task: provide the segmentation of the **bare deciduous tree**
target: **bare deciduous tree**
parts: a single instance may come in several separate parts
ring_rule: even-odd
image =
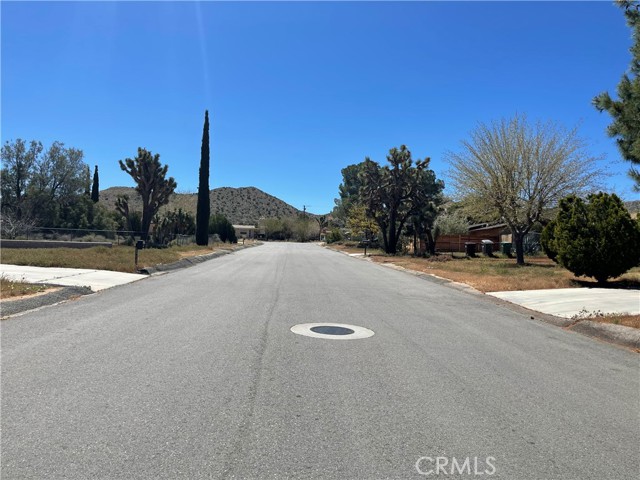
[[[14,239],[22,235],[27,235],[32,231],[35,226],[33,220],[23,218],[19,218],[11,211],[8,210],[0,213],[0,230],[4,239]]]
[[[529,124],[525,116],[517,115],[511,119],[506,119],[490,124],[481,124],[470,134],[470,139],[462,142],[462,149],[459,153],[448,152],[447,159],[451,168],[449,174],[459,197],[463,201],[468,212],[477,217],[505,222],[511,230],[518,264],[524,264],[523,240],[535,222],[541,220],[545,210],[557,205],[560,199],[570,194],[583,195],[593,190],[602,173],[597,166],[597,158],[587,153],[585,141],[578,137],[576,129],[567,130],[553,123],[543,123]]]

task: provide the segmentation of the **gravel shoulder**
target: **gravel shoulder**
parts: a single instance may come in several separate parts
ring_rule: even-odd
[[[34,310],[45,306],[52,305],[65,301],[72,300],[79,297],[93,293],[90,287],[70,286],[65,286],[40,295],[33,295],[18,299],[8,299],[0,302],[0,318],[3,319],[28,311]],[[47,285],[51,287],[56,287],[53,285]]]

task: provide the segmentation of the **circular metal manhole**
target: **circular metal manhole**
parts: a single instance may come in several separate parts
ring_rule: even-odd
[[[308,336],[314,338],[321,338],[337,340],[345,340],[362,339],[370,337],[374,335],[373,331],[363,327],[352,325],[333,323],[308,323],[306,324],[301,324],[291,327],[291,332],[301,335]]]
[[[355,333],[353,329],[340,326],[332,325],[325,325],[321,326],[310,327],[310,330],[316,333],[328,335],[347,335]]]

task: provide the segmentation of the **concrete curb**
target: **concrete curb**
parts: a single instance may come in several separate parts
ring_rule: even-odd
[[[159,264],[152,267],[147,267],[139,270],[139,273],[150,275],[161,272],[166,272],[189,267],[206,261],[215,258],[234,252],[232,251],[219,251],[209,254],[201,255],[194,257],[187,257],[175,262],[168,264]]]
[[[139,270],[139,273],[151,275],[158,273],[171,271],[189,267],[212,259],[239,251],[244,249],[251,248],[261,245],[260,242],[256,244],[246,245],[241,245],[231,250],[222,250],[206,254],[193,257],[187,257],[175,262],[168,264],[159,264],[152,267],[147,267]]]
[[[407,273],[426,280],[430,281],[481,297],[496,304],[501,305],[529,316],[531,320],[540,320],[546,323],[610,343],[635,350],[640,352],[640,330],[630,327],[619,325],[595,322],[588,319],[573,321],[569,319],[543,313],[488,295],[468,285],[431,274],[413,270],[390,263],[374,263],[378,265]],[[330,249],[350,257],[372,262],[369,258],[358,256],[353,256],[341,251]]]

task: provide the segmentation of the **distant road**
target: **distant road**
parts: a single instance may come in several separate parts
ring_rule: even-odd
[[[639,355],[539,322],[483,298],[315,246],[279,243],[248,249],[185,269],[2,321],[2,479],[262,478],[369,479],[388,478],[631,479],[640,471]],[[376,333],[371,338],[338,341],[296,335],[289,330],[294,324],[332,321],[364,327]]]

